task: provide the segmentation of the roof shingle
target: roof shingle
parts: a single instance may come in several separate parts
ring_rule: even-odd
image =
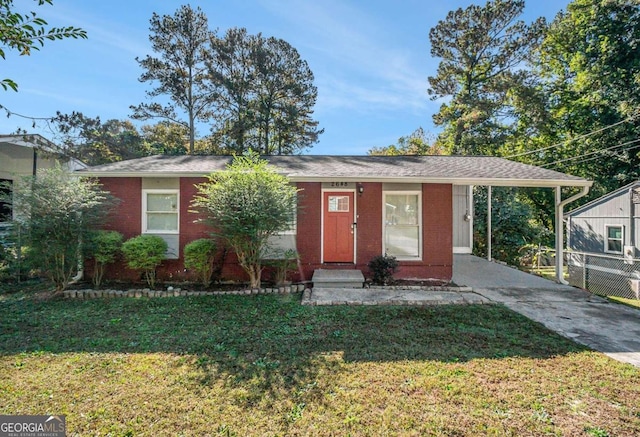
[[[483,156],[335,156],[313,155],[264,156],[279,172],[295,181],[321,181],[335,179],[356,181],[421,182],[486,185],[541,186],[590,186],[592,181],[551,170],[512,161],[503,158]],[[146,176],[150,177],[199,176],[223,170],[233,158],[229,156],[168,156],[158,155],[92,167],[78,172],[88,175],[106,177]]]

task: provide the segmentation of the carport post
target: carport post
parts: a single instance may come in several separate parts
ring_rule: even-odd
[[[564,232],[563,215],[563,209],[565,205],[574,201],[588,194],[590,186],[583,186],[582,191],[568,198],[563,201],[562,198],[561,186],[555,186],[555,226],[556,240],[555,244],[556,254],[556,281],[567,286],[568,282],[564,280],[563,273],[564,240],[563,239]]]
[[[492,240],[492,187],[488,185],[487,190],[487,249],[487,258],[490,262],[492,259],[492,244],[491,246]]]
[[[555,266],[556,272],[556,280],[560,283],[566,284],[563,275],[563,260],[564,252],[563,248],[564,244],[563,237],[564,228],[563,223],[563,209],[561,187],[558,185],[555,189],[555,230],[556,236],[555,240],[556,252]]]

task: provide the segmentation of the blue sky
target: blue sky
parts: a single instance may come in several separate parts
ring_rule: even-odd
[[[448,11],[484,1],[458,0],[446,1],[422,0],[282,0],[212,0],[190,2],[192,7],[200,7],[208,17],[210,28],[223,32],[230,27],[246,27],[249,32],[282,38],[294,46],[313,71],[318,92],[315,115],[325,132],[308,152],[312,154],[355,155],[365,154],[372,147],[389,145],[420,127],[434,134],[438,132],[431,119],[441,103],[429,100],[427,77],[436,73],[438,59],[431,58],[428,31],[447,15]],[[36,1],[16,0],[17,5],[36,11],[53,26],[72,25],[85,28],[89,39],[47,42],[41,50],[21,57],[8,50],[6,60],[0,60],[0,76],[13,79],[19,83],[19,92],[0,90],[0,104],[16,113],[37,117],[51,117],[57,110],[63,113],[80,112],[103,119],[127,119],[130,114],[129,106],[143,102],[150,85],[137,81],[142,71],[135,59],[151,53],[148,37],[149,19],[153,13],[172,15],[183,2],[151,0],[108,1],[54,0],[53,6],[37,6]],[[32,121],[15,116],[7,118],[0,111],[0,133],[12,133],[19,127],[54,140],[45,122],[39,121],[32,128]],[[529,22],[541,15],[551,19],[570,1],[527,0],[523,19]],[[207,126],[199,126],[199,135],[207,134]]]

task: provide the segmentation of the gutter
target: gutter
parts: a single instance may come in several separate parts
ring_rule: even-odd
[[[564,206],[582,197],[586,196],[589,192],[591,184],[590,185],[582,187],[582,191],[564,200],[562,200],[561,186],[556,186],[556,214],[555,218],[556,242],[556,280],[563,285],[570,285],[563,277],[564,257],[564,247],[563,234],[564,230],[563,217],[563,212]]]

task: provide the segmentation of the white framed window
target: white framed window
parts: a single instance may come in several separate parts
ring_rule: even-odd
[[[422,213],[421,209],[422,201],[422,193],[418,191],[388,191],[383,193],[383,252],[388,255],[394,256],[399,260],[422,260]]]
[[[171,190],[149,189],[143,190],[142,203],[142,208],[143,212],[142,217],[142,227],[143,233],[166,234],[179,234],[179,190]]]
[[[610,253],[622,254],[623,250],[624,242],[624,227],[621,225],[605,225],[605,246],[604,248],[605,252]]]

